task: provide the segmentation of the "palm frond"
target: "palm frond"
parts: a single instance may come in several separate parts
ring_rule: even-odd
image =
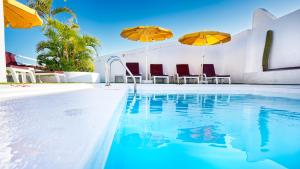
[[[69,14],[74,18],[76,18],[77,17],[75,13],[70,9],[66,7],[59,7],[61,8],[56,8],[51,11],[51,15],[54,16],[61,13],[65,13]]]

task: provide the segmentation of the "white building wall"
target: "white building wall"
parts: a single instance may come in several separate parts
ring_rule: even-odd
[[[149,64],[154,63],[162,63],[164,66],[164,72],[170,75],[174,75],[176,71],[176,64],[185,63],[190,65],[190,70],[192,74],[201,74],[201,66],[202,56],[205,55],[205,63],[214,63],[217,74],[230,74],[232,78],[232,83],[278,84],[300,84],[300,69],[262,72],[262,59],[266,35],[267,30],[274,30],[274,39],[270,55],[270,68],[276,68],[300,66],[300,17],[300,9],[280,18],[276,19],[273,15],[262,9],[255,10],[253,21],[253,28],[242,32],[233,36],[231,42],[225,44],[205,47],[199,47],[182,45],[176,42],[150,46],[146,54],[145,48],[111,54],[121,56],[125,54],[124,60],[127,62],[139,62],[141,71],[145,76],[145,57],[147,53],[149,57]],[[112,76],[125,74],[125,70],[116,62],[112,67]],[[104,65],[101,58],[96,61],[96,71],[104,75]],[[114,81],[114,77],[110,80]],[[104,59],[106,56],[102,56]]]
[[[4,1],[0,0],[0,82],[6,82],[6,70],[5,53],[5,46],[4,29],[4,17],[3,2]]]
[[[189,64],[191,74],[200,74],[202,70],[201,69],[202,56],[205,54],[205,63],[214,63],[216,67],[216,71],[219,73],[223,73],[223,68],[222,61],[223,57],[219,54],[220,50],[215,50],[214,47],[209,47],[203,48],[205,47],[188,46],[182,45],[176,42],[177,43],[168,43],[158,46],[150,46],[147,53],[146,48],[143,48],[135,50],[124,52],[112,54],[113,55],[123,56],[125,54],[124,60],[127,62],[139,62],[141,71],[143,75],[143,78],[145,78],[145,71],[146,73],[145,64],[145,58],[148,54],[148,61],[149,65],[152,64],[157,64],[162,63],[164,67],[164,73],[170,75],[170,76],[175,75],[176,71],[176,64]],[[115,62],[112,66],[112,77],[116,75],[121,75],[125,73],[125,70],[121,67],[119,63]],[[104,74],[104,64],[102,59],[98,59],[96,62],[96,72],[101,72],[99,73]],[[107,56],[102,56],[103,59]],[[102,77],[102,81],[104,80]],[[114,79],[110,79],[113,81]]]
[[[220,73],[232,75],[231,76],[233,83],[242,83],[244,79],[244,72],[246,64],[246,56],[248,41],[249,31],[244,31],[232,37],[232,39],[229,43],[225,44],[224,45],[223,49],[220,53],[220,54],[223,58],[223,63],[224,71]]]
[[[256,27],[252,29],[248,37],[248,41],[245,70],[244,73],[244,83],[252,83],[275,84],[300,84],[300,69],[288,70],[282,70],[262,72],[262,59],[266,35],[267,30],[272,30],[274,34],[272,47],[270,55],[269,66],[270,69],[300,66],[300,50],[299,46],[300,42],[300,10],[296,11],[291,13],[266,24],[260,24]]]

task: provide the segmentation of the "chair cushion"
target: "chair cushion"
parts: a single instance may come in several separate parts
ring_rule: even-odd
[[[177,64],[176,66],[177,72],[179,76],[190,76],[189,67],[189,65],[187,64]]]
[[[36,71],[36,73],[44,73],[47,74],[45,73],[49,74],[47,73],[60,74],[64,74],[64,72],[62,71]]]
[[[139,71],[139,63],[126,63],[127,68],[129,69],[134,76],[138,76],[141,75]],[[129,75],[129,72],[126,71],[126,75]]]
[[[158,77],[159,76],[163,76],[168,77],[170,75],[154,75],[152,76],[157,76]]]
[[[9,67],[19,69],[29,70],[33,68],[30,67],[22,66],[11,65],[7,67]]]
[[[153,76],[165,76],[163,73],[163,65],[161,64],[150,64],[150,74]]]
[[[203,73],[206,74],[207,77],[215,77],[216,75],[215,71],[214,64],[203,64]]]
[[[11,67],[9,66],[13,65],[17,66],[18,65],[16,61],[15,56],[14,54],[9,52],[5,52],[6,63],[6,67]]]
[[[216,75],[216,77],[230,77],[230,75]]]

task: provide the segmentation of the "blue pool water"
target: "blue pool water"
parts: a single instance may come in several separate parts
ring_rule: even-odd
[[[129,95],[128,97],[126,111],[122,114],[105,167],[105,169],[205,169],[224,168],[233,169],[237,168],[248,169],[272,169],[283,168],[300,169],[300,100],[276,97],[267,97],[255,95],[199,94],[175,94],[163,95],[138,94],[137,96]]]

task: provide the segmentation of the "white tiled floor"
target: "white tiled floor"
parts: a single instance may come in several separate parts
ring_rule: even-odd
[[[128,88],[132,88],[133,84],[113,84],[109,88],[103,85],[81,84],[37,84],[21,86],[0,85],[0,168],[8,168],[12,169],[17,168],[32,169],[36,168],[51,169],[63,169],[67,168],[78,169],[83,167],[95,151],[95,145],[100,145],[99,140],[102,140],[112,119],[115,118],[114,113],[121,101],[126,95]],[[292,97],[300,98],[300,86],[278,85],[172,85],[159,85],[143,84],[138,86],[138,92],[142,92],[157,93],[161,92],[174,93],[186,92],[217,93],[243,93],[269,95]]]

